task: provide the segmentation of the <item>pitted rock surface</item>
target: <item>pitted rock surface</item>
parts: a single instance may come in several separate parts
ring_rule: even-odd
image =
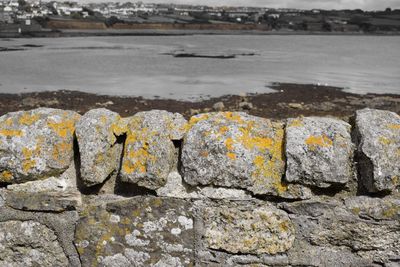
[[[80,169],[83,182],[88,186],[99,184],[105,181],[110,174],[119,168],[121,153],[122,155],[123,144],[117,143],[116,133],[118,129],[121,117],[116,113],[103,108],[89,111],[81,117],[76,126],[76,134],[79,146],[80,158],[81,162]]]
[[[73,137],[75,130],[75,123],[79,119],[80,115],[74,112],[47,108],[41,108],[29,111],[23,111],[8,113],[0,118],[0,182],[11,183],[19,183],[31,180],[35,180],[47,177],[59,175],[69,167],[73,159]]]
[[[140,112],[130,118],[126,119],[127,135],[124,152],[121,173],[121,178],[123,182],[136,183],[141,186],[151,189],[156,189],[166,184],[168,175],[176,165],[178,157],[173,141],[182,139],[187,127],[187,121],[179,114],[156,110],[145,112]]]
[[[273,255],[285,252],[291,248],[295,237],[294,226],[286,213],[270,205],[262,203],[246,202],[218,202],[218,205],[208,205],[201,212],[203,217],[204,237],[206,246],[211,249],[221,250],[236,254],[266,254]]]
[[[339,201],[333,200],[327,200],[323,201],[318,199],[292,203],[283,203],[278,205],[291,214],[291,219],[295,225],[296,231],[296,241],[293,248],[294,251],[301,251],[305,252],[314,250],[335,251],[339,251],[345,248],[344,254],[351,252],[353,255],[352,266],[357,266],[361,265],[374,266],[373,263],[386,264],[392,262],[398,262],[400,259],[400,222],[395,219],[398,214],[398,210],[397,201],[393,199],[387,199],[382,201],[379,205],[374,208],[370,207],[371,203],[378,201],[368,197],[352,197],[345,200],[346,206]],[[308,257],[301,260],[302,265],[311,265],[312,259]],[[343,257],[342,253],[338,253],[337,258]],[[332,262],[326,266],[336,266]],[[295,262],[300,259],[292,258]],[[324,260],[333,260],[331,257]],[[341,263],[340,266],[348,266]],[[305,255],[297,255],[301,257]]]
[[[305,118],[289,119],[287,123],[286,134],[286,156],[287,160],[286,179],[288,182],[320,187],[328,187],[333,184],[346,184],[351,178],[354,172],[352,168],[353,148],[350,131],[351,127],[348,123],[336,119],[317,117],[303,117]]]
[[[192,117],[189,123],[189,130],[184,140],[182,155],[182,168],[185,181],[192,185],[210,185],[246,189],[256,194],[284,195],[288,193],[288,186],[281,182],[285,165],[283,150],[283,139],[284,135],[283,124],[271,122],[267,119],[256,117],[243,113],[223,112],[225,113],[207,113]]]
[[[29,219],[28,221],[12,221],[0,222],[0,266],[14,267],[25,266],[46,266],[50,267],[55,266],[68,266],[68,260],[61,247],[54,232],[44,225]]]
[[[400,117],[398,114],[388,111],[369,109],[364,109],[356,112],[356,132],[358,143],[359,166],[360,178],[365,188],[370,192],[387,191],[391,191],[400,185]]]
[[[189,266],[194,263],[194,229],[190,202],[182,200],[170,198],[144,197],[136,197],[126,200],[115,201],[97,206],[89,206],[82,212],[81,217],[76,229],[75,241],[83,266]]]

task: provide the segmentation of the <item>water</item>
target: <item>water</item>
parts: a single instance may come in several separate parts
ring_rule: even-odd
[[[273,82],[308,83],[318,83],[346,88],[346,91],[357,93],[391,93],[400,94],[400,36],[243,36],[237,35],[231,36],[197,35],[195,36],[162,36],[55,38],[45,38],[0,40],[0,47],[15,47],[27,44],[42,45],[44,47],[28,47],[26,51],[0,52],[0,92],[18,93],[35,91],[76,90],[101,94],[141,96],[152,98],[156,96],[179,99],[197,100],[203,97],[214,97],[228,94],[272,92],[267,86]],[[211,51],[257,52],[255,56],[239,56],[233,59],[177,58],[164,54],[181,48],[190,50]]]

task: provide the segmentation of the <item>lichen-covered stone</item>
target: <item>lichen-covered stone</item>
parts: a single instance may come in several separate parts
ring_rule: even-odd
[[[367,191],[371,192],[386,191],[391,191],[400,185],[400,117],[398,114],[388,111],[369,109],[364,109],[356,112],[356,131],[358,154],[358,166],[361,182]]]
[[[186,121],[181,114],[175,114],[165,111],[154,110],[146,112],[140,112],[127,120],[127,137],[125,145],[121,173],[121,178],[123,182],[136,183],[141,186],[151,189],[156,189],[165,185],[169,173],[176,165],[178,155],[177,154],[173,141],[182,139],[187,127]]]
[[[183,200],[152,197],[134,197],[134,198],[106,203],[95,206],[89,206],[82,212],[81,217],[76,229],[75,241],[83,266],[189,266],[194,263],[194,231],[193,220],[190,203]]]
[[[119,123],[121,118],[117,113],[116,113],[103,108],[91,110],[84,114],[77,123],[76,128],[76,134],[79,146],[80,158],[80,170],[83,183],[87,186],[95,185],[104,182],[111,173],[118,170],[123,147],[123,143],[117,143],[117,139],[116,132],[118,132]]]
[[[288,182],[320,187],[328,187],[334,184],[345,184],[350,180],[353,175],[352,165],[353,149],[350,132],[351,126],[346,122],[331,118],[313,117],[304,117],[306,118],[289,119],[287,123],[286,132],[286,156],[287,160],[286,179]]]
[[[294,265],[300,265],[313,266],[311,255],[319,252],[317,251],[335,252],[334,257],[339,258],[345,257],[351,253],[353,259],[349,262],[351,258],[347,257],[340,266],[373,266],[377,262],[381,266],[387,263],[400,260],[400,222],[397,218],[398,214],[397,205],[397,201],[393,199],[384,199],[381,201],[371,198],[365,197],[352,197],[344,200],[345,206],[342,201],[335,200],[319,199],[290,203],[282,203],[278,206],[290,213],[290,217],[296,228],[296,241],[293,246],[293,250],[304,253],[302,261],[295,260]],[[330,263],[325,266],[335,266],[334,262],[334,258],[328,257],[325,262],[329,259]],[[289,250],[289,259],[292,260],[291,255]],[[343,250],[344,249],[343,253],[338,253]],[[329,255],[325,253],[323,255]]]
[[[267,119],[252,116],[242,113],[223,112],[225,113],[207,113],[192,117],[189,123],[189,130],[184,140],[182,155],[182,168],[185,181],[192,185],[211,185],[246,189],[256,194],[263,194],[282,195],[288,190],[287,186],[281,182],[284,171],[285,164],[283,152],[283,140],[284,132],[282,123],[274,123]]]
[[[376,220],[395,220],[400,221],[400,199],[387,197],[382,199],[380,198],[373,198],[365,196],[358,196],[356,197],[351,197],[346,199],[345,202],[346,208],[354,214],[364,218],[370,218]]]
[[[234,254],[268,254],[272,255],[285,252],[291,248],[294,240],[294,226],[288,216],[285,212],[267,204],[250,202],[243,203],[235,202],[222,202],[215,206],[208,205],[201,211],[205,230],[203,235],[205,240],[206,246],[211,249],[222,250]]]
[[[37,193],[54,192],[52,193],[60,192],[60,193],[69,191],[69,192],[73,191],[77,191],[77,181],[75,165],[76,164],[72,163],[67,170],[62,173],[59,177],[51,177],[41,180],[31,181],[19,184],[11,184],[7,186],[8,191],[20,192],[24,192],[33,194]]]
[[[68,260],[53,231],[44,225],[32,220],[24,221],[12,221],[0,222],[0,266],[49,266],[68,266]]]
[[[0,118],[0,182],[11,183],[18,183],[58,175],[67,169],[73,159],[73,137],[75,130],[75,124],[80,116],[76,112],[45,108],[41,108],[29,111],[23,111],[8,113]]]

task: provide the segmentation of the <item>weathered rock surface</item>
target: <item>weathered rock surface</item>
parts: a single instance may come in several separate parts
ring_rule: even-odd
[[[386,264],[400,261],[400,221],[395,219],[398,213],[396,204],[398,200],[392,200],[388,199],[382,202],[375,210],[366,208],[375,200],[368,200],[364,197],[353,197],[345,200],[346,206],[343,206],[341,202],[333,200],[314,200],[292,203],[283,203],[278,205],[290,213],[290,217],[296,228],[296,241],[293,250],[294,255],[289,254],[289,258],[297,264],[304,265],[314,265],[311,257],[306,257],[300,260],[298,257],[304,257],[299,252],[304,251],[305,254],[309,251],[315,253],[319,251],[337,251],[329,257],[329,253],[324,253],[326,265],[320,264],[323,266],[334,266],[335,258],[342,258],[340,266],[373,266],[374,263]],[[353,258],[351,264],[346,263],[345,257],[349,260]],[[346,256],[351,252],[354,256],[350,258]],[[385,212],[388,216],[384,216]]]
[[[295,237],[294,226],[288,216],[285,212],[276,208],[269,204],[245,201],[241,202],[235,202],[221,201],[214,205],[207,203],[201,211],[204,230],[204,246],[210,249],[224,251],[234,254],[266,254],[273,255],[285,252],[291,248]]]
[[[140,112],[127,120],[127,137],[125,145],[121,174],[122,181],[132,183],[136,183],[141,186],[151,189],[156,189],[165,185],[168,175],[176,165],[178,157],[173,141],[182,139],[187,127],[187,123],[181,114],[174,113],[164,111],[154,110],[147,112]]]
[[[104,182],[111,173],[119,169],[121,154],[122,154],[123,144],[117,142],[116,131],[117,133],[121,117],[116,113],[103,108],[102,108],[89,111],[81,117],[76,126],[76,134],[79,146],[80,158],[81,163],[80,168],[81,175],[83,182],[86,186],[91,186]]]
[[[13,221],[0,222],[0,266],[64,266],[68,266],[68,260],[62,248],[57,240],[57,237],[52,230],[44,225],[32,220],[24,221]]]
[[[38,193],[52,192],[54,193],[58,192],[62,193],[63,192],[71,192],[73,191],[78,192],[77,185],[77,178],[76,171],[74,163],[71,163],[67,170],[62,173],[59,177],[51,177],[41,180],[31,181],[19,184],[11,184],[7,186],[7,190],[15,192],[24,192],[33,194]]]
[[[210,185],[246,189],[256,194],[283,195],[288,194],[288,186],[282,183],[285,164],[283,152],[283,140],[284,132],[282,123],[274,123],[266,119],[252,116],[242,113],[223,112],[225,113],[207,113],[192,117],[189,123],[189,130],[184,140],[182,152],[182,167],[185,181],[192,185]]]
[[[0,182],[13,183],[19,183],[31,180],[35,180],[58,175],[67,169],[73,159],[73,137],[75,129],[75,124],[80,116],[76,112],[45,108],[41,108],[29,111],[12,112],[0,117]]]
[[[368,192],[391,191],[400,185],[400,116],[394,112],[370,109],[364,109],[356,112],[356,134],[359,160],[358,167],[362,184]]]
[[[352,169],[353,147],[350,134],[351,126],[343,121],[331,118],[313,117],[304,117],[306,118],[289,119],[287,124],[286,133],[286,156],[287,160],[286,179],[288,182],[320,187],[328,187],[334,184],[345,184],[350,180],[354,173]]]
[[[168,176],[167,182],[165,186],[160,188],[156,190],[158,196],[167,197],[179,198],[198,199],[203,199],[207,198],[214,199],[223,199],[242,200],[247,199],[249,200],[253,198],[249,193],[243,190],[238,189],[234,189],[213,187],[196,187],[190,186],[184,183],[181,176],[178,172],[171,172]]]
[[[190,203],[185,200],[150,197],[136,197],[121,201],[116,201],[96,206],[89,206],[82,214],[76,229],[75,243],[79,252],[83,266],[189,266],[194,263],[194,237],[193,220]]]
[[[33,211],[41,211],[46,212],[50,211],[55,212],[59,212],[69,210],[74,210],[82,204],[81,196],[78,191],[66,192],[38,192],[34,193],[18,191],[6,191],[4,195],[5,195],[5,201],[6,205],[12,208],[20,210]]]

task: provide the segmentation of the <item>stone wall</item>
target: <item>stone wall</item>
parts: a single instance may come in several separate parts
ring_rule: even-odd
[[[72,111],[41,108],[33,110],[8,113],[0,118],[0,266],[400,266],[400,116],[392,112],[368,109],[357,111],[351,124],[334,118],[306,117],[277,121],[232,112],[200,114],[187,121],[183,116],[163,111],[140,112],[132,117],[124,118],[106,109],[91,110],[82,116]]]

